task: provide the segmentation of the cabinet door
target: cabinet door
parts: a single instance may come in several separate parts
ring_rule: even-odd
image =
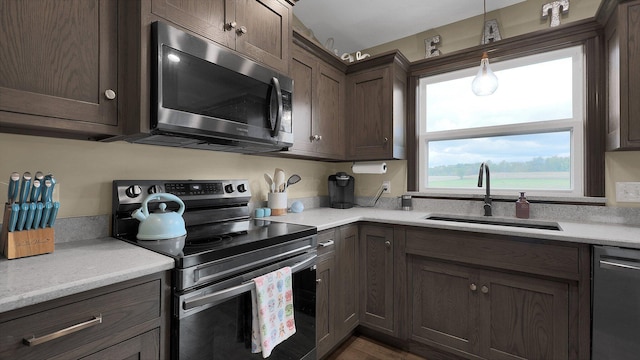
[[[151,12],[156,15],[175,24],[232,49],[235,49],[235,43],[236,35],[234,29],[229,27],[229,24],[235,21],[235,5],[233,0],[153,0],[152,5]]]
[[[337,288],[336,295],[336,340],[338,341],[342,339],[352,330],[358,325],[359,308],[358,287],[358,257],[358,225],[342,226],[338,231],[338,236],[336,244],[336,272],[337,276],[336,283]]]
[[[288,150],[297,153],[313,156],[315,153],[316,143],[313,139],[313,132],[312,123],[315,89],[315,83],[314,79],[315,73],[314,69],[317,65],[317,59],[297,46],[293,46],[292,52],[291,71],[291,76],[294,81],[293,106],[293,131],[294,139],[293,146]]]
[[[361,72],[349,77],[347,89],[349,98],[348,125],[350,137],[347,146],[347,158],[353,160],[372,160],[389,158],[391,151],[391,145],[392,133],[391,129],[392,119],[392,106],[390,69],[386,67]]]
[[[468,268],[442,262],[428,260],[417,256],[412,256],[409,262],[408,287],[409,291],[409,311],[410,333],[412,339],[426,344],[435,346],[442,345],[468,353],[478,353],[478,335],[477,331],[478,313],[477,279]]]
[[[619,5],[605,28],[605,42],[607,74],[607,150],[628,149],[640,149],[640,122],[637,115],[640,111],[640,102],[636,101],[640,96],[640,90],[637,85],[640,80],[640,42],[637,35],[640,31],[640,1],[630,1]]]
[[[480,299],[480,348],[482,357],[490,359],[539,359],[560,360],[569,358],[569,287],[566,283],[496,272],[482,271],[477,293]]]
[[[237,27],[236,50],[249,56],[256,60],[285,74],[289,74],[289,46],[291,35],[291,25],[292,11],[290,6],[278,0],[235,0],[236,6],[236,19]]]
[[[361,278],[360,283],[360,324],[388,334],[394,334],[394,296],[393,236],[393,227],[365,225],[360,228],[360,249],[359,256],[361,260],[360,267]]]
[[[334,283],[335,275],[335,260],[334,253],[330,252],[322,256],[317,263],[316,275],[317,279],[316,306],[316,329],[317,349],[318,357],[321,357],[331,349],[335,343],[335,299],[336,295]]]
[[[157,329],[148,332],[125,341],[116,345],[110,347],[88,356],[80,358],[82,360],[105,360],[148,359],[160,359],[159,343],[160,341],[159,334],[159,330]]]
[[[117,5],[115,0],[75,0],[61,1],[29,0],[8,0],[0,2],[0,91],[0,127],[42,130],[55,130],[67,133],[90,134],[116,134],[118,130],[117,107]]]
[[[316,94],[314,98],[316,99],[316,104],[313,115],[313,134],[321,136],[317,141],[318,146],[316,151],[329,158],[340,159],[344,156],[345,149],[344,136],[343,132],[344,126],[345,75],[339,71],[324,64],[319,61],[317,76]]]

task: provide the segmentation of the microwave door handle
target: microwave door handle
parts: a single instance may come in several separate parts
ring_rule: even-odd
[[[274,89],[277,102],[277,111],[276,116],[275,123],[274,125],[273,118],[270,121],[273,127],[272,129],[272,136],[275,137],[278,135],[280,128],[282,118],[283,110],[283,106],[282,93],[278,78],[272,76],[271,82],[273,89],[271,92],[271,96],[274,96]],[[272,99],[270,99],[270,107],[273,103]],[[271,110],[269,114],[272,114]]]

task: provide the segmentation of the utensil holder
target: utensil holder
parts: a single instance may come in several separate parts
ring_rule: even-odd
[[[273,193],[268,193],[268,206],[271,210],[271,215],[274,216],[285,215],[287,212],[287,192],[275,192]]]
[[[8,232],[8,229],[10,216],[12,211],[10,205],[6,203],[2,229],[0,235],[0,250],[7,259],[12,259],[48,253],[54,252],[54,229],[50,227],[28,230]]]

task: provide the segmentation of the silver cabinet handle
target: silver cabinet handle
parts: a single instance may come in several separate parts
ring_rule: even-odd
[[[320,284],[322,281],[322,279],[318,278],[317,280],[316,278],[316,283]]]
[[[46,335],[37,338],[33,336],[29,339],[23,338],[23,344],[30,346],[35,346],[76,332],[102,323],[102,316],[100,313],[98,316],[94,316],[91,320],[78,324],[69,327]]]
[[[384,137],[384,143],[387,143],[389,141],[388,137]]]
[[[234,21],[231,21],[226,24],[226,29],[229,30],[234,29],[237,25],[238,24]]]
[[[242,35],[247,33],[247,28],[244,26],[240,26],[236,31],[236,32],[238,35]]]
[[[471,285],[470,283],[470,290],[472,291],[476,291],[477,289],[477,288],[476,284],[472,283]]]
[[[385,241],[385,246],[388,248],[392,247],[391,246],[391,242],[389,241]]]
[[[112,100],[116,98],[116,92],[111,89],[107,89],[104,94],[105,96],[108,100]]]
[[[489,288],[488,287],[483,285],[481,288],[481,292],[485,294],[487,294],[489,292]]]
[[[320,141],[322,140],[322,136],[317,134],[310,136],[310,141]]]
[[[329,240],[321,243],[318,243],[318,247],[326,247],[330,246],[334,244],[334,241],[333,240]]]

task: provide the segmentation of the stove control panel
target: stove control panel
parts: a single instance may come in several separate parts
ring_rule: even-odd
[[[201,201],[209,201],[214,202],[218,200],[229,199],[242,199],[251,197],[248,180],[244,179],[238,179],[234,180],[171,180],[167,181],[159,180],[117,180],[113,181],[114,201],[121,205],[142,203],[149,194],[162,193],[169,193],[178,196],[184,201],[196,200]]]

